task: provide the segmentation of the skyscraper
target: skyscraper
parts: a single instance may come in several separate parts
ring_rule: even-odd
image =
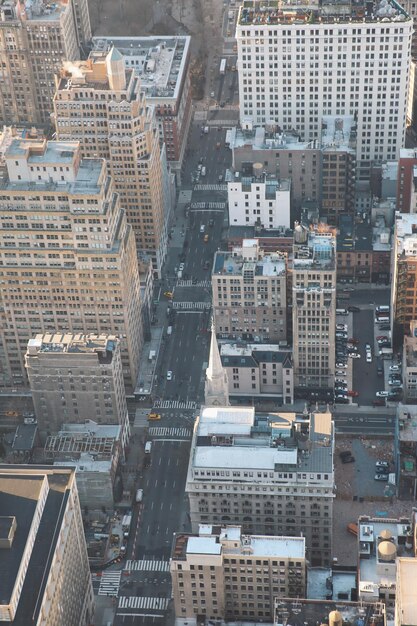
[[[57,89],[54,100],[54,114],[57,136],[61,140],[79,140],[83,156],[105,157],[128,219],[134,230],[138,249],[147,252],[152,258],[154,270],[159,277],[167,249],[167,229],[170,207],[165,147],[160,147],[154,108],[147,106],[145,94],[140,85],[140,79],[133,68],[126,69],[123,56],[114,46],[109,52],[92,52],[87,61],[64,65],[61,75],[57,80]]]
[[[353,115],[357,118],[357,175],[367,177],[371,162],[397,159],[405,139],[407,99],[409,86],[413,21],[395,0],[360,1],[353,3],[343,0],[334,4],[331,0],[315,1],[307,6],[292,0],[278,7],[276,1],[250,0],[241,6],[237,22],[240,115],[241,123],[276,123],[284,130],[295,129],[304,141],[320,138],[322,117],[326,115],[342,116]]]
[[[87,0],[59,0],[53,3],[46,0],[4,0],[0,5],[0,124],[31,123],[49,123],[55,86],[54,76],[64,60],[70,61],[81,58],[83,50],[91,38],[91,32]]]
[[[114,190],[104,159],[81,159],[79,143],[34,141],[14,139],[6,152],[0,196],[0,217],[2,228],[0,251],[1,308],[0,313],[0,380],[2,385],[21,384],[26,381],[24,358],[28,341],[38,333],[74,332],[111,333],[121,338],[123,372],[126,384],[135,387],[142,339],[140,284],[134,236]]]
[[[293,267],[292,273],[293,283],[293,351],[294,373],[294,389],[329,389],[333,387],[335,368],[335,329],[336,307],[336,239],[333,231],[321,225],[315,230],[309,231],[297,223],[294,232]]]

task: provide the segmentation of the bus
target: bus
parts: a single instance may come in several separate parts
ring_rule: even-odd
[[[223,58],[220,63],[220,74],[223,75],[225,74],[226,70],[226,60],[227,59]]]

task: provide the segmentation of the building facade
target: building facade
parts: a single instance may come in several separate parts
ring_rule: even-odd
[[[130,431],[124,383],[120,341],[113,335],[79,335],[55,333],[37,336],[29,340],[25,357],[26,368],[39,430],[42,436],[59,431],[65,422],[82,423],[89,419],[98,424],[119,424],[121,429],[121,442],[123,449],[127,446]]]
[[[198,535],[175,534],[170,564],[175,612],[177,618],[191,618],[202,615],[213,620],[220,619],[232,620],[271,621],[274,613],[274,598],[279,597],[290,597],[295,598],[305,596],[306,584],[305,538],[244,535],[240,526],[222,526],[200,525]]]
[[[353,115],[357,116],[357,174],[361,177],[368,177],[371,162],[396,159],[405,140],[407,99],[410,79],[411,49],[413,21],[395,1],[384,2],[332,3],[316,3],[307,9],[291,1],[277,11],[276,3],[254,1],[240,7],[236,32],[238,51],[240,118],[242,126],[247,119],[255,124],[276,123],[284,130],[294,129],[304,141],[311,141],[320,137],[322,117],[326,115],[340,116]]]
[[[293,298],[292,318],[293,322],[293,353],[295,393],[302,394],[305,389],[311,390],[329,389],[333,387],[335,368],[335,332],[336,310],[336,238],[332,231],[323,227],[310,231],[300,225],[296,225],[294,232],[294,245],[292,267],[293,282],[292,286]]]
[[[141,89],[145,91],[147,104],[155,108],[161,146],[165,143],[167,160],[170,166],[177,176],[177,182],[181,182],[181,174],[192,116],[192,106],[189,71],[191,36],[162,37],[93,37],[93,49],[99,51],[109,51],[113,45],[123,57],[126,69],[133,69],[140,79]]]
[[[0,557],[2,576],[2,601],[0,605],[0,619],[16,626],[26,626],[30,624],[78,626],[88,626],[92,623],[94,611],[94,598],[74,469],[66,468],[53,468],[46,466],[3,465],[0,469],[0,507],[3,530]]]
[[[21,2],[17,0],[7,0],[0,5],[0,56],[2,64],[0,71],[0,124],[36,124],[40,123],[49,124],[53,97],[55,89],[54,75],[60,68],[63,61],[72,61],[80,58],[86,45],[91,40],[91,32],[87,0],[59,0],[55,3],[50,3],[45,0]]]
[[[294,397],[292,354],[289,349],[285,350],[276,345],[260,344],[243,344],[221,344],[221,362],[227,374],[229,396],[250,398],[258,397],[273,398],[280,403],[293,404]]]
[[[417,403],[417,320],[410,321],[410,335],[404,337],[403,349],[402,353],[403,357],[402,367],[403,387],[403,399],[405,403]]]
[[[402,339],[403,334],[409,335],[412,320],[417,320],[417,215],[413,214],[396,213],[395,218],[391,262],[391,313],[392,335],[394,343]]]
[[[401,213],[417,213],[417,149],[403,148],[400,152],[400,157],[398,163],[397,194],[397,210]]]
[[[91,52],[87,61],[64,65],[60,75],[57,79],[57,88],[54,100],[54,118],[58,139],[80,141],[82,156],[87,157],[100,157],[106,160],[122,205],[126,212],[127,220],[134,230],[138,252],[143,251],[151,257],[155,273],[159,276],[166,256],[168,236],[167,231],[171,207],[165,149],[164,145],[160,146],[154,108],[147,105],[145,93],[141,88],[140,80],[133,69],[126,69],[122,55],[113,46],[109,52]]]
[[[236,172],[233,181],[228,183],[229,225],[234,226],[257,226],[270,229],[279,228],[286,229],[290,227],[290,207],[291,185],[289,180],[278,180],[271,175],[263,174],[261,165],[260,171],[253,176],[245,176]]]
[[[119,204],[119,198],[106,171],[105,161],[101,159],[81,159],[79,144],[66,142],[25,141],[15,139],[5,154],[5,178],[0,189],[1,259],[0,279],[1,283],[0,381],[3,386],[13,386],[26,383],[25,356],[28,341],[39,333],[56,332],[111,333],[121,338],[122,364],[126,386],[135,387],[142,341],[140,284],[134,235]]]
[[[263,254],[256,239],[250,240],[244,239],[241,248],[236,248],[231,252],[216,252],[212,274],[213,308],[216,334],[222,337],[252,340],[257,337],[272,341],[286,341],[287,334],[286,323],[286,285],[287,275],[285,254]]]
[[[204,407],[196,423],[191,447],[186,489],[190,504],[190,518],[193,532],[197,532],[199,524],[236,524],[242,526],[242,533],[253,534],[304,536],[306,541],[306,556],[312,565],[322,566],[331,564],[332,552],[332,522],[334,490],[333,454],[334,446],[333,424],[329,413],[304,414],[286,413],[256,414],[253,407]]]

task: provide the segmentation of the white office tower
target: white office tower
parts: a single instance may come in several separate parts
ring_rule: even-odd
[[[363,178],[368,175],[370,163],[397,159],[405,138],[407,98],[410,78],[411,46],[413,23],[408,14],[393,0],[367,1],[345,1],[313,0],[308,4],[291,0],[279,6],[275,0],[248,0],[241,6],[237,22],[240,117],[242,126],[270,123],[278,124],[283,130],[294,129],[305,142],[320,137],[322,117],[326,115],[346,116],[353,115],[357,117],[357,175]]]

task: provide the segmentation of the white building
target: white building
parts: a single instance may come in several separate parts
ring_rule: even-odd
[[[289,180],[278,180],[273,176],[261,173],[255,176],[244,176],[237,172],[233,181],[228,183],[229,226],[253,226],[258,225],[268,229],[282,228],[286,229],[290,227],[290,200],[291,184]]]
[[[289,413],[255,414],[254,407],[204,407],[196,422],[192,441],[186,487],[190,503],[190,514],[193,533],[198,531],[199,524],[239,524],[244,533],[305,537],[307,557],[312,565],[325,566],[330,564],[332,553],[332,521],[334,490],[333,454],[334,446],[334,431],[331,413],[300,414]]]
[[[397,159],[405,138],[407,101],[410,78],[411,46],[413,27],[412,19],[394,0],[358,1],[353,4],[343,0],[337,3],[314,1],[308,5],[289,1],[278,8],[275,1],[252,0],[244,3],[240,8],[237,25],[240,119],[242,126],[248,121],[255,124],[276,123],[284,130],[295,129],[305,141],[320,137],[322,115],[357,115],[357,156],[358,174],[363,177],[367,176],[371,162]]]
[[[213,620],[221,618],[269,621],[273,617],[275,597],[305,597],[306,582],[305,539],[301,537],[244,535],[240,526],[222,526],[200,525],[198,535],[179,533],[175,535],[171,557],[171,574],[176,618],[192,618],[203,615]],[[253,580],[256,576],[256,593],[253,593]]]
[[[417,559],[402,557],[397,560],[396,600],[395,613],[395,626],[417,626],[417,587],[416,583],[417,577]]]

